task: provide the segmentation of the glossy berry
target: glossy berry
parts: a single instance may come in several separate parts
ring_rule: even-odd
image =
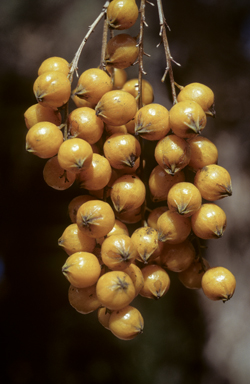
[[[135,133],[146,139],[151,141],[160,140],[164,138],[170,130],[169,121],[169,113],[167,109],[163,106],[157,103],[153,103],[144,106],[140,109],[138,111],[135,116]]]
[[[96,293],[96,285],[93,285],[89,287],[83,288],[79,288],[75,287],[71,284],[68,291],[68,297],[70,305],[78,312],[82,314],[87,314],[92,312],[99,308],[101,304],[97,298]]]
[[[35,81],[33,87],[34,94],[36,98],[38,103],[39,103],[43,106],[50,107],[54,109],[57,109],[67,103],[70,97],[71,93],[71,84],[69,80],[65,74],[58,71],[48,71],[50,72],[45,72],[38,77]]]
[[[191,231],[191,227],[190,218],[182,216],[175,212],[168,210],[162,214],[159,218],[157,222],[157,229],[159,233],[158,238],[160,241],[165,242],[165,241],[171,244],[177,244],[181,243],[186,240],[189,235]]]
[[[83,72],[79,78],[78,82],[73,94],[85,100],[94,105],[96,105],[103,95],[107,92],[112,90],[113,86],[111,77],[104,71],[98,68],[90,68]]]
[[[191,157],[188,166],[189,167],[195,171],[204,167],[205,166],[212,164],[216,164],[218,160],[218,150],[214,143],[207,138],[199,135],[200,136],[195,136],[195,137],[188,140],[189,146],[190,144],[191,153]]]
[[[100,100],[95,109],[97,117],[98,115],[106,124],[115,125],[122,125],[128,123],[132,119],[133,119],[135,115],[137,110],[137,106],[135,98],[129,93],[121,90],[114,90],[106,93]]]
[[[55,124],[48,122],[39,122],[32,126],[28,131],[26,137],[26,150],[41,158],[51,158],[57,154],[60,147],[63,142],[63,135],[61,131]]]
[[[107,65],[112,66],[116,68],[123,69],[127,68],[133,64],[136,60],[138,56],[139,50],[137,44],[136,39],[128,34],[123,33],[115,36],[108,41],[105,60]]]
[[[213,267],[207,270],[203,275],[201,283],[204,294],[210,299],[215,301],[217,300],[221,300],[225,302],[230,299],[233,295],[236,287],[236,280],[233,274],[227,269],[219,266],[220,267]]]
[[[166,206],[160,206],[156,208],[155,208],[150,212],[148,216],[147,221],[148,226],[153,228],[156,229],[157,229],[157,221],[158,219],[161,215],[162,214],[168,210],[168,207]]]
[[[64,275],[69,281],[72,285],[78,288],[84,288],[89,287],[96,283],[99,277],[101,272],[101,268],[99,262],[97,258],[94,254],[87,252],[76,252],[68,257],[65,263],[62,268],[62,271]]]
[[[58,161],[61,167],[64,169],[74,173],[79,173],[84,170],[88,168],[91,164],[93,156],[93,151],[90,145],[87,141],[77,138],[73,138],[63,142],[60,147],[58,153]]]
[[[211,203],[207,203],[202,205],[200,209],[191,216],[191,221],[192,229],[195,235],[203,239],[217,239],[223,236],[223,234],[226,228],[227,222],[226,215],[222,208],[215,204]]]
[[[167,202],[169,210],[176,212],[181,215],[188,217],[192,215],[201,207],[202,201],[202,197],[199,190],[193,183],[187,182],[179,182],[172,186],[168,193]]]
[[[86,235],[86,234],[79,230],[79,228],[76,223],[73,223],[66,227],[61,236],[58,240],[58,245],[62,247],[66,252],[69,256],[70,255],[77,252],[88,252],[93,253],[96,243],[95,244],[95,239]]]
[[[149,227],[145,226],[147,227],[141,227],[136,229],[133,233],[131,237],[132,242],[138,253],[138,255],[137,260],[138,260],[146,264],[149,260],[151,256],[158,247],[158,233],[156,229]]]
[[[194,248],[192,244],[189,240],[185,240],[185,241],[179,244],[171,244],[165,243],[160,257],[161,262],[161,266],[175,272],[180,272],[186,270],[191,264],[195,259],[196,253]]]
[[[77,212],[80,206],[84,203],[90,200],[96,200],[95,197],[88,195],[84,194],[86,195],[81,195],[77,196],[71,200],[68,206],[68,212],[70,219],[72,223],[76,223],[76,218]]]
[[[144,285],[144,280],[143,275],[141,270],[136,264],[132,263],[123,271],[128,274],[132,281],[134,285],[135,289],[135,296],[137,296],[143,287]]]
[[[137,308],[130,306],[126,306],[126,307],[116,311],[112,312],[109,319],[109,328],[112,333],[118,338],[122,340],[130,340],[135,338],[139,334],[143,332],[144,325],[144,321],[142,316],[140,312]]]
[[[124,270],[134,261],[137,256],[137,251],[135,246],[131,238],[127,235],[122,234],[120,235],[113,235],[106,238],[102,244],[101,249],[101,257],[103,262],[109,269],[114,270]]]
[[[119,30],[129,29],[130,27],[134,25],[138,17],[138,8],[134,0],[113,0],[109,5],[107,9],[107,15],[109,27],[112,28]]]
[[[204,274],[206,270],[210,268],[210,266],[207,260],[203,258],[196,260],[194,260],[188,268],[178,274],[178,277],[180,281],[186,288],[191,289],[200,289],[201,287],[201,283],[202,277]]]
[[[177,97],[177,101],[180,102],[186,100],[192,100],[197,102],[203,109],[206,114],[214,117],[215,115],[214,104],[214,94],[212,90],[210,88],[203,84],[199,83],[190,83],[184,87],[180,87],[181,91],[179,93]]]
[[[97,283],[96,291],[98,299],[102,305],[112,310],[119,310],[130,304],[130,302],[134,299],[135,295],[135,288],[133,283],[129,275],[122,271],[110,271],[112,272],[107,272],[100,277]]]
[[[186,140],[175,135],[168,135],[162,139],[158,142],[155,148],[155,158],[157,162],[168,174],[173,175],[188,165],[191,155],[190,146]]]
[[[144,79],[142,79],[142,96],[141,94],[142,100],[142,104],[145,105],[152,103],[153,103],[154,97],[154,93],[153,88],[149,82]],[[123,90],[130,93],[131,94],[137,99],[139,90],[138,78],[134,78],[136,79],[131,79],[127,81],[126,82],[123,86],[122,89]]]
[[[34,125],[39,122],[46,122],[44,121],[50,122],[58,126],[61,124],[61,116],[60,112],[52,109],[53,108],[48,107],[44,107],[40,104],[38,103],[31,106],[25,111],[24,116],[25,122],[27,129],[29,129]]]
[[[65,171],[60,165],[57,156],[54,156],[54,157],[48,160],[47,161],[43,169],[43,177],[46,183],[51,187],[57,190],[65,190],[69,188],[74,182],[76,178],[76,176],[73,172]]]
[[[151,264],[153,265],[148,265],[142,268],[142,272],[144,280],[144,285],[140,292],[140,295],[151,299],[159,299],[165,295],[168,291],[170,286],[170,279],[168,274],[164,269],[157,265]]]
[[[102,120],[98,117],[96,115],[94,110],[88,107],[75,108],[69,115],[68,118],[68,125],[69,135],[72,137],[77,137],[87,141],[90,144],[94,144],[98,142],[102,136],[104,129],[104,124]]]
[[[232,196],[232,187],[231,178],[229,172],[225,168],[215,164],[210,164],[212,165],[208,165],[197,171],[194,181],[195,186],[199,189],[202,197],[207,200],[210,201],[218,200],[228,196]]]
[[[185,138],[190,138],[195,136],[200,133],[205,128],[207,120],[206,115],[204,111],[200,105],[196,102],[191,100],[185,100],[177,103],[170,109],[169,114],[169,120],[170,128],[172,129],[173,133],[180,137]]]
[[[107,235],[112,229],[115,223],[115,216],[113,211],[110,205],[104,201],[98,200],[90,200],[81,205],[78,210],[77,215],[77,224],[80,230],[84,232],[88,236],[95,238],[99,238]]]
[[[58,71],[68,76],[69,71],[70,67],[69,63],[63,58],[59,57],[49,57],[42,62],[38,70],[38,76],[39,76],[45,72],[52,71]]]
[[[92,161],[89,167],[78,174],[78,182],[80,183],[80,187],[85,189],[92,190],[99,190],[107,186],[111,178],[112,170],[109,161],[103,156],[93,153]]]

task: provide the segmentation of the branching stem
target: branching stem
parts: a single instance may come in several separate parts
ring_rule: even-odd
[[[160,30],[159,35],[161,36],[164,47],[165,54],[166,58],[166,68],[163,76],[161,80],[163,82],[164,82],[167,75],[169,72],[169,77],[171,86],[173,102],[173,104],[176,104],[177,100],[176,95],[175,85],[172,67],[172,62],[180,66],[180,64],[175,61],[171,55],[167,37],[166,29],[166,25],[169,28],[166,22],[165,18],[162,4],[162,0],[157,0],[157,2],[159,17]]]

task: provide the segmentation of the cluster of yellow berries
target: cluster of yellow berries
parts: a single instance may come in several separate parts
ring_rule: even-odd
[[[216,239],[221,237],[226,227],[226,214],[214,201],[232,194],[231,178],[227,170],[217,164],[218,154],[216,146],[209,139],[199,135],[206,125],[208,115],[213,115],[214,95],[210,88],[202,84],[193,83],[181,88],[176,103],[169,111],[162,105],[154,103],[153,87],[144,79],[142,83],[142,107],[138,109],[138,79],[127,80],[125,69],[137,59],[138,47],[135,39],[127,34],[118,34],[108,41],[106,52],[107,71],[97,68],[90,68],[82,73],[73,91],[69,77],[70,64],[60,57],[51,57],[41,64],[33,88],[37,103],[28,108],[24,115],[27,128],[26,150],[46,160],[43,173],[45,182],[54,189],[65,190],[75,182],[85,191],[71,201],[68,206],[71,223],[64,231],[58,242],[69,255],[61,271],[70,282],[69,293],[69,302],[79,312],[85,314],[98,310],[98,321],[118,337],[125,340],[132,339],[143,330],[144,322],[141,313],[130,304],[137,295],[158,299],[166,294],[170,286],[170,279],[167,270],[178,273],[179,279],[187,288],[194,289],[202,288],[206,296],[213,300],[227,300],[233,295],[235,288],[235,279],[231,272],[222,267],[210,268],[209,263],[197,253],[197,239]],[[110,27],[117,29],[125,29],[133,25],[138,16],[138,9],[134,0],[121,1],[113,0],[106,11]],[[142,162],[142,140],[150,140],[154,146],[154,158],[157,164],[152,170],[148,180],[143,180],[141,168],[148,166],[146,155]],[[61,122],[71,97],[76,107]],[[186,181],[185,172],[187,168],[194,171],[194,182]],[[147,198],[156,204],[154,209],[147,211],[146,202]],[[124,3],[126,8],[118,7],[117,3]],[[150,196],[145,196],[148,187]],[[136,230],[131,225],[137,224]]]

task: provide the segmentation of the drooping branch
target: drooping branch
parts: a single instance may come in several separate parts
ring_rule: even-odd
[[[167,37],[166,26],[169,28],[166,22],[165,18],[162,4],[162,0],[157,0],[157,2],[159,17],[160,30],[159,35],[161,36],[162,40],[160,44],[157,45],[159,46],[163,42],[166,59],[166,68],[163,76],[161,80],[163,83],[168,73],[169,75],[170,83],[171,87],[173,100],[174,105],[177,101],[176,96],[175,85],[172,66],[172,62],[179,66],[181,65],[175,61],[171,55]]]

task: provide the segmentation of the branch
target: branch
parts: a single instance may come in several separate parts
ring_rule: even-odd
[[[89,30],[82,41],[72,61],[70,68],[69,74],[68,76],[71,83],[72,83],[74,72],[78,73],[77,72],[79,59],[83,49],[89,37],[103,17],[106,14],[110,1],[106,1],[104,5],[100,14],[99,15],[89,28]]]

